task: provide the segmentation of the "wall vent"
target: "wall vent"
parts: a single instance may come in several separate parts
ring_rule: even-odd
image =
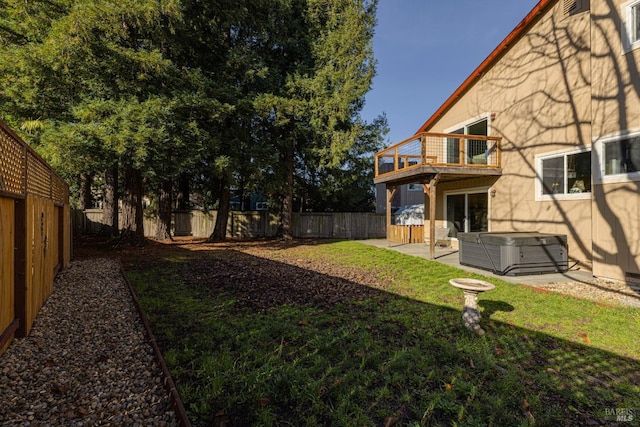
[[[564,19],[574,15],[576,15],[586,11],[590,10],[590,0],[562,0],[562,18]]]
[[[563,11],[564,15],[568,15],[575,11],[576,10],[578,6],[577,1],[579,0],[563,0]]]

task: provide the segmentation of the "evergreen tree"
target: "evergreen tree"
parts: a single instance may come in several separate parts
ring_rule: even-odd
[[[197,69],[172,61],[173,50],[177,58],[183,50],[175,31],[184,21],[180,3],[172,1],[95,1],[70,2],[34,29],[26,28],[24,37],[19,37],[16,22],[27,20],[33,11],[25,10],[24,2],[6,1],[0,31],[4,36],[0,64],[2,110],[15,127],[27,133],[42,154],[67,177],[122,168],[125,188],[123,194],[125,230],[137,239],[142,238],[142,181],[145,176],[166,190],[170,181],[200,152],[203,136],[197,118],[214,116],[225,108],[210,98],[211,84]],[[50,3],[38,2],[34,8],[44,11]],[[117,206],[117,201],[109,201],[109,206]],[[167,224],[165,208],[162,223]]]
[[[279,156],[278,164],[282,166],[275,171],[280,201],[280,233],[286,238],[292,237],[291,222],[294,197],[294,177],[296,173],[296,163],[304,163],[306,159],[317,163],[310,168],[321,170],[339,165],[366,130],[358,117],[364,102],[364,96],[370,88],[375,68],[372,43],[377,1],[357,0],[310,0],[300,3],[304,6],[302,19],[289,26],[289,35],[297,42],[283,45],[292,47],[295,67],[279,71],[286,79],[280,90],[269,93],[259,98],[257,102],[266,118],[274,129],[271,133],[273,143]]]
[[[72,183],[81,177],[104,176],[106,219],[117,228],[118,193],[123,195],[125,230],[135,238],[142,237],[142,194],[156,194],[160,221],[155,237],[168,239],[174,184],[180,180],[182,195],[190,193],[187,183],[200,184],[199,191],[218,203],[219,214],[212,238],[224,240],[231,189],[245,193],[258,186],[278,201],[282,234],[290,237],[295,184],[316,209],[333,209],[346,192],[358,190],[364,199],[369,186],[365,153],[375,150],[385,126],[380,121],[368,126],[358,118],[374,72],[372,45],[376,0],[219,0],[211,3],[200,0],[62,0],[29,2],[0,0],[0,111],[6,121],[24,135],[55,168]]]

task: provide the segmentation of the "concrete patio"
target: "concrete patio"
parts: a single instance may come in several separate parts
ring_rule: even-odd
[[[440,247],[436,246],[436,256],[435,261],[471,272],[481,274],[491,278],[500,278],[501,280],[528,285],[537,285],[549,283],[564,282],[581,282],[586,283],[593,280],[592,272],[570,264],[568,272],[560,273],[529,275],[512,276],[502,275],[496,275],[490,271],[471,267],[460,264],[458,250],[454,248]],[[407,244],[391,243],[384,239],[370,239],[361,241],[362,243],[378,247],[397,251],[409,255],[429,259],[429,245],[420,243],[414,244]]]

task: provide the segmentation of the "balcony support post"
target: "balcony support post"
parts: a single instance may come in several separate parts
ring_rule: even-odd
[[[397,187],[395,186],[388,186],[387,184],[386,189],[386,237],[389,242],[391,235],[391,216],[392,200],[396,193]]]
[[[437,174],[432,177],[428,184],[421,184],[424,192],[428,197],[429,201],[429,244],[430,258],[435,260],[435,227],[436,207],[437,189],[436,191],[437,184],[440,179],[440,174]],[[425,218],[423,225],[424,230],[423,233],[426,237],[426,227],[427,223]]]

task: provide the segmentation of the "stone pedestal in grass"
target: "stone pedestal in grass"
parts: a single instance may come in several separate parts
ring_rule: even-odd
[[[496,286],[488,282],[476,279],[466,278],[458,278],[449,280],[451,285],[462,290],[465,298],[465,302],[462,314],[462,318],[464,326],[475,333],[479,336],[485,335],[485,331],[481,328],[479,324],[481,317],[479,311],[477,300],[477,297],[480,293],[494,289]]]

